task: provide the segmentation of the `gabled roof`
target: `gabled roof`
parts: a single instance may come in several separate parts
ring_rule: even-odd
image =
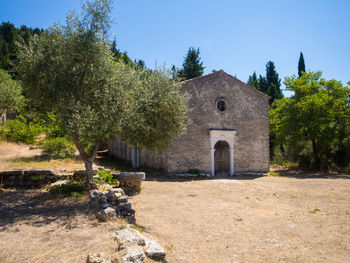
[[[262,92],[252,87],[246,83],[243,82],[237,78],[229,74],[228,74],[221,69],[221,70],[216,71],[202,76],[197,77],[187,80],[181,82],[181,84],[190,83],[188,82],[197,81],[203,79],[212,77],[216,75],[222,75],[228,77],[232,79],[236,82],[241,86],[245,87],[252,90],[257,93],[267,98],[269,98],[271,97]]]

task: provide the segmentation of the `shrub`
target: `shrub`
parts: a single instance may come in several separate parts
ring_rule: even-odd
[[[39,135],[42,131],[42,127],[37,123],[32,122],[26,123],[24,119],[23,118],[20,120],[8,120],[6,123],[5,130],[5,134],[6,140],[15,142],[22,143],[30,144],[35,143]]]
[[[85,190],[84,186],[75,184],[63,184],[59,185],[56,185],[51,187],[50,190],[50,194],[60,194],[73,196],[77,197],[81,197],[82,196],[82,192]]]
[[[119,183],[117,179],[114,179],[112,173],[109,172],[105,170],[100,170],[98,171],[99,179],[102,181],[108,184],[114,185],[112,184],[117,184]]]
[[[54,155],[55,157],[62,158],[70,157],[74,156],[75,149],[73,145],[64,137],[56,137],[58,138],[53,138],[46,141],[43,146],[44,153]]]
[[[200,175],[200,171],[197,169],[190,169],[186,172],[189,174],[193,174]]]

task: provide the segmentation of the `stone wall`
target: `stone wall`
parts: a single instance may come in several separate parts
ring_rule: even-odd
[[[235,172],[261,172],[269,170],[269,131],[268,112],[269,108],[268,97],[244,83],[222,71],[219,71],[208,75],[183,82],[182,91],[188,94],[189,98],[189,106],[191,110],[188,117],[187,124],[187,130],[180,136],[173,140],[172,146],[168,154],[168,161],[167,163],[168,171],[172,173],[184,172],[190,169],[197,169],[204,172],[210,172],[211,168],[210,149],[210,138],[209,129],[216,129],[221,130],[230,129],[236,131],[234,162]],[[219,111],[216,106],[216,102],[218,98],[225,99],[228,108],[223,112]]]
[[[67,177],[68,176],[54,174],[51,170],[11,170],[7,171],[0,171],[0,183],[2,187],[14,187],[35,188],[40,188],[48,184]]]

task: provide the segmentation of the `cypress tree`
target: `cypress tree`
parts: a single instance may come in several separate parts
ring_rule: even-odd
[[[283,96],[282,92],[280,88],[281,84],[281,81],[277,72],[276,71],[275,67],[274,62],[270,61],[266,64],[266,82],[267,90],[266,94],[270,96],[270,106],[274,101],[276,99],[281,99]]]
[[[200,61],[201,59],[199,55],[200,53],[199,48],[196,49],[192,47],[190,47],[185,58],[183,63],[183,67],[179,72],[179,77],[186,79],[186,80],[201,76],[202,76],[204,71],[203,62]]]
[[[256,88],[257,90],[261,90],[260,88],[259,81],[257,77],[257,75],[255,71],[254,72],[253,74],[249,76],[247,83],[249,85],[252,87]]]
[[[305,68],[305,64],[303,54],[301,51],[300,54],[298,65],[298,73],[299,79],[302,75],[302,72],[306,72]]]

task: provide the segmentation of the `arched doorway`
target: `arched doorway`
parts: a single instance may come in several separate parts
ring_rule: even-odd
[[[214,147],[215,149],[214,157],[215,167],[215,175],[218,176],[229,176],[230,174],[230,159],[229,144],[225,141],[221,140],[216,143]]]

